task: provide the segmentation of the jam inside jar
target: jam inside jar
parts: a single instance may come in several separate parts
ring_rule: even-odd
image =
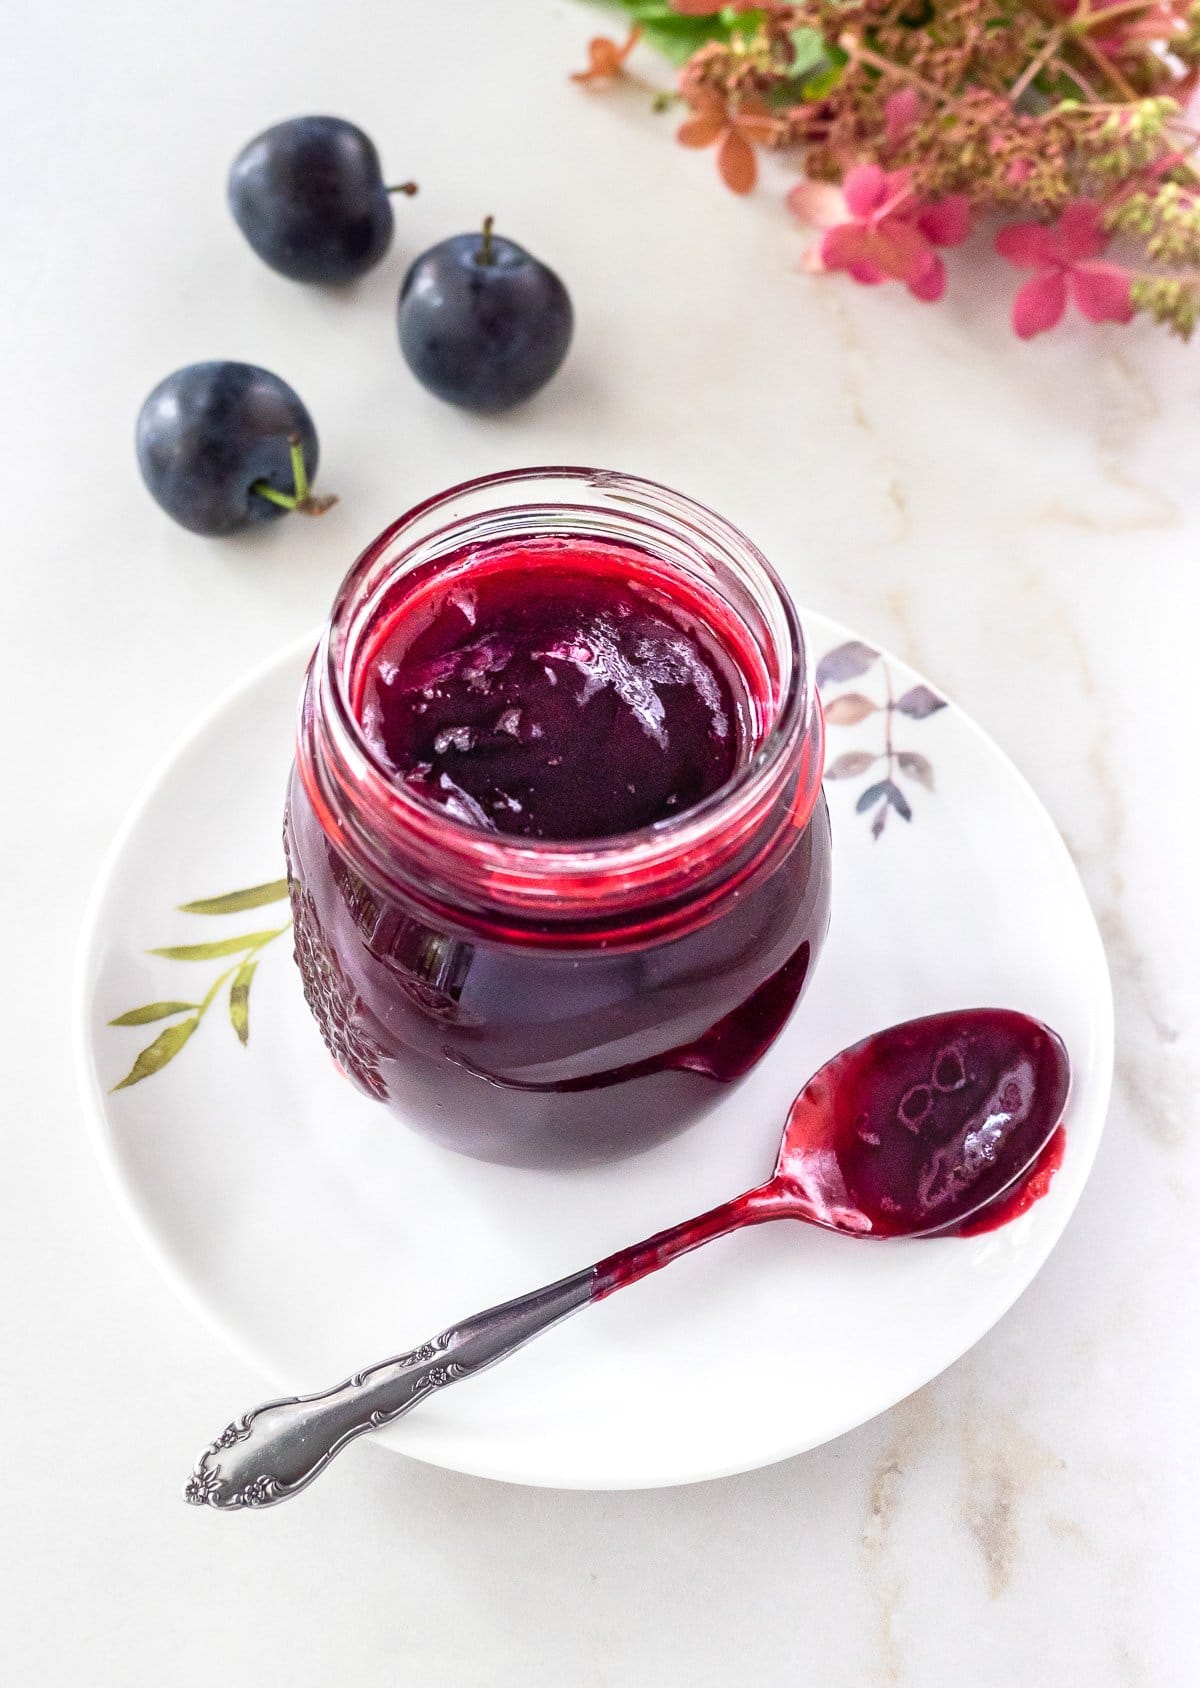
[[[284,825],[297,952],[306,998],[335,1061],[363,1089],[443,1144],[487,1160],[566,1166],[637,1151],[688,1124],[768,1050],[801,996],[827,932],[830,885],[829,823],[821,789],[823,730],[799,621],[771,567],[740,532],[696,503],[653,483],[598,470],[522,470],[469,483],[415,508],[370,546],[347,576],[306,679]]]

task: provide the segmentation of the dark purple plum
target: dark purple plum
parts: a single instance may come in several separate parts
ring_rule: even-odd
[[[279,518],[293,508],[316,514],[333,500],[311,498],[308,489],[318,464],[318,440],[310,414],[295,391],[274,373],[251,364],[213,360],[183,367],[160,381],[141,406],[136,429],[136,449],[142,477],[155,500],[177,523],[201,535],[224,535]]]
[[[557,274],[514,242],[492,235],[490,217],[481,232],[451,237],[417,258],[405,278],[399,297],[398,326],[401,349],[410,369],[430,392],[447,401],[474,411],[500,411],[527,400],[552,378],[564,360],[572,336],[573,314],[568,292]]]
[[[234,217],[253,250],[272,268],[290,278],[305,282],[335,284],[351,282],[369,271],[387,252],[393,234],[393,214],[376,147],[363,131],[343,119],[325,116],[305,116],[279,123],[251,140],[236,157],[228,179],[228,201]],[[414,192],[413,184],[405,184],[399,191]]]

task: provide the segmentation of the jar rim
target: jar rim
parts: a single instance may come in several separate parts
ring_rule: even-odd
[[[631,881],[652,886],[673,864],[702,859],[707,848],[769,805],[791,756],[808,751],[791,822],[799,828],[806,824],[819,795],[823,756],[823,735],[804,632],[791,596],[770,562],[741,529],[696,500],[644,477],[574,465],[529,466],[474,477],[417,503],[388,526],[359,556],[342,582],[311,668],[321,709],[347,777],[341,789],[354,791],[365,807],[383,806],[404,844],[453,861],[487,882],[491,895],[511,893],[519,903],[545,904],[569,890],[590,904]],[[396,575],[401,558],[373,578],[396,545],[444,515],[451,519],[426,537],[443,538],[490,516],[537,511],[538,502],[513,503],[513,494],[539,486],[561,514],[579,519],[578,532],[585,532],[587,516],[615,507],[651,540],[666,521],[695,544],[698,554],[721,553],[767,591],[784,636],[771,638],[785,667],[771,717],[759,743],[730,779],[687,809],[637,830],[588,840],[527,838],[480,829],[420,797],[395,776],[365,734],[352,705],[351,684],[364,605],[373,589]],[[593,500],[572,505],[561,495],[570,492]],[[454,505],[472,505],[467,516],[453,519]],[[300,740],[303,773],[305,730],[302,703]]]

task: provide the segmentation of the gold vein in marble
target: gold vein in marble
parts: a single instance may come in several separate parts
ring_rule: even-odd
[[[1179,527],[1185,518],[1177,502],[1162,488],[1140,479],[1128,468],[1128,460],[1141,439],[1145,425],[1161,416],[1161,407],[1144,371],[1123,352],[1115,351],[1101,364],[1103,392],[1093,414],[1092,436],[1100,478],[1104,485],[1132,495],[1127,512],[1112,516],[1053,500],[1036,513],[1033,520],[1099,534],[1114,535]]]

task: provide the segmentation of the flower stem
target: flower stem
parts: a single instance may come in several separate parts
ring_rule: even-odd
[[[1008,99],[1014,106],[1026,90],[1062,45],[1065,31],[1061,26],[1050,35],[1040,51],[1032,60],[1018,79],[1009,90]]]
[[[1070,79],[1081,91],[1087,101],[1093,105],[1099,104],[1099,97],[1097,91],[1078,68],[1062,57],[1057,57],[1050,62],[1049,69]]]
[[[939,104],[949,104],[949,97],[945,92],[910,69],[892,62],[863,45],[860,38],[847,30],[839,39],[839,45],[853,60],[918,88]]]
[[[1085,34],[1095,26],[1106,25],[1114,19],[1131,13],[1146,11],[1155,4],[1155,0],[1121,0],[1121,3],[1103,7],[1095,12],[1089,8],[1077,14],[1064,27],[1068,33],[1081,36]]]
[[[1076,32],[1074,38],[1080,50],[1101,73],[1107,82],[1127,100],[1137,100],[1141,97],[1120,70],[1086,33]],[[1025,7],[1047,25],[1056,28],[1062,25],[1062,17],[1052,0],[1024,0]]]
[[[1080,48],[1092,62],[1094,66],[1107,76],[1126,100],[1137,101],[1141,96],[1116,65],[1091,39],[1088,35],[1084,34],[1078,37]]]

